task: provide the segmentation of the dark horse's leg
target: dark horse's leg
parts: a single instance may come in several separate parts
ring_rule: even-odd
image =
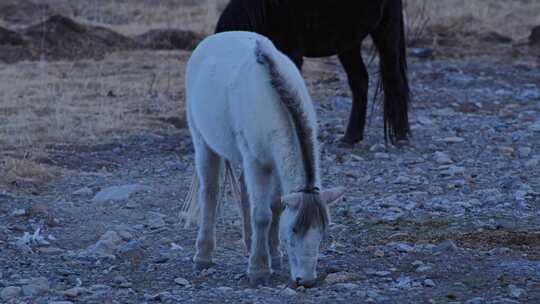
[[[361,45],[345,52],[339,53],[338,56],[345,70],[348,77],[348,81],[351,89],[353,98],[352,107],[348,124],[345,134],[341,141],[348,144],[353,144],[362,140],[363,136],[366,118],[368,95],[369,77],[368,72],[362,58],[361,49]]]
[[[380,55],[380,69],[381,73],[382,87],[384,94],[384,118],[385,138],[389,138],[392,143],[398,140],[405,140],[410,131],[408,117],[408,111],[410,96],[407,75],[406,46],[403,18],[402,5],[402,0],[389,0],[384,10],[384,15],[380,24],[371,35]]]

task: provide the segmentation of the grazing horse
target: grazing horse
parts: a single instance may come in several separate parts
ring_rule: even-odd
[[[384,96],[384,135],[393,143],[397,140],[405,140],[410,132],[408,118],[409,88],[407,76],[406,47],[402,6],[402,0],[231,0],[223,12],[216,27],[216,32],[233,31],[239,30],[256,32],[270,38],[277,48],[289,56],[301,70],[303,57],[323,57],[337,54],[346,72],[352,92],[353,100],[348,126],[342,141],[348,144],[353,144],[363,139],[367,111],[369,75],[361,55],[362,41],[370,34],[380,55],[380,73],[382,89]]]
[[[196,269],[204,269],[213,265],[212,254],[215,247],[215,230],[221,169],[229,162],[241,164],[250,204],[251,246],[247,273],[251,283],[255,285],[266,283],[272,271],[281,262],[280,238],[284,243],[288,254],[291,278],[299,285],[310,286],[315,282],[319,246],[329,222],[328,203],[335,201],[343,195],[343,188],[320,191],[320,178],[316,115],[307,89],[299,71],[287,57],[276,49],[270,40],[254,32],[228,32],[210,36],[200,43],[188,61],[186,77],[187,117],[195,149],[196,172],[198,179],[198,203],[201,209],[194,261]]]

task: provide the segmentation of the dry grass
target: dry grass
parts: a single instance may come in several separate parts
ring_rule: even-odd
[[[0,164],[0,172],[2,173],[0,176],[0,189],[10,186],[19,186],[16,184],[44,184],[52,178],[58,170],[55,168],[51,168],[42,164],[40,164],[28,159],[18,159],[7,157]]]
[[[540,1],[532,0],[447,0],[405,0],[406,10],[410,24],[416,18],[425,6],[425,16],[429,19],[428,26],[443,26],[458,31],[476,31],[480,32],[489,31],[495,31],[512,38],[516,40],[522,39],[529,35],[532,27],[540,24]]]
[[[183,117],[183,70],[189,54],[185,52],[143,52],[114,53],[102,61],[87,60],[72,62],[23,62],[11,65],[0,65],[0,155],[21,155],[22,151],[39,150],[51,143],[90,143],[103,141],[107,138],[143,129],[168,129],[173,127],[157,120],[164,117]],[[137,34],[153,28],[182,28],[210,34],[227,0],[163,0],[159,1],[141,0],[42,0],[38,3],[47,3],[57,11],[82,21],[103,24],[125,34]],[[417,18],[426,18],[427,26],[444,26],[453,30],[495,30],[514,39],[526,37],[533,25],[540,24],[540,0],[405,0],[409,25]],[[31,160],[18,161],[4,156],[0,173],[4,177],[0,183],[16,179],[39,178],[47,177],[47,168],[32,164]],[[327,61],[308,60],[306,69],[310,86],[314,94],[322,92],[309,76],[311,70],[322,70]],[[0,20],[0,25],[8,25],[5,21]],[[332,71],[327,77],[336,77]],[[421,14],[423,7],[426,14]]]

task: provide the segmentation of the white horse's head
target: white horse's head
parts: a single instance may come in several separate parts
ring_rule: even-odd
[[[294,283],[301,286],[310,287],[314,285],[317,278],[317,274],[316,270],[320,246],[330,220],[328,205],[336,201],[342,197],[344,193],[344,188],[340,187],[314,193],[295,193],[282,197],[282,201],[284,208],[280,221],[280,237],[285,246],[288,255],[291,278]]]

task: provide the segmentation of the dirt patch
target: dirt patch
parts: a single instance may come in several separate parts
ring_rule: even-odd
[[[160,30],[151,30],[143,34],[133,37],[125,36],[105,27],[83,24],[62,15],[54,15],[45,21],[28,27],[18,32],[0,27],[0,61],[12,63],[24,60],[33,60],[44,59],[49,61],[87,59],[102,59],[108,54],[116,51],[141,49],[164,50],[181,49],[190,50],[194,48],[203,37],[203,35],[188,31],[176,29]]]
[[[158,49],[165,50],[180,49],[191,50],[195,48],[199,42],[203,39],[202,35],[189,31],[173,29],[167,29],[165,30],[160,29],[156,30],[151,30],[141,35],[134,37],[138,44],[148,49]]]
[[[22,32],[33,41],[34,48],[38,48],[40,53],[44,55],[47,60],[71,59],[84,58],[103,58],[106,54],[115,51],[137,48],[137,44],[131,39],[106,28],[102,27],[83,25],[69,18],[59,15],[55,15],[44,22],[27,28]]]

